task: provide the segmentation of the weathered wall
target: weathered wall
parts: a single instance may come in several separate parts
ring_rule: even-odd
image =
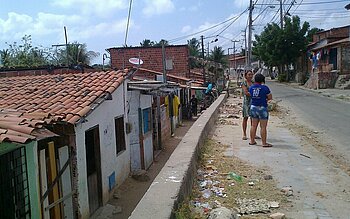
[[[313,72],[315,73],[310,73],[310,76],[308,80],[305,84],[304,86],[311,89],[317,89],[334,88],[336,82],[338,77],[338,73],[336,72]]]
[[[199,151],[212,128],[216,120],[220,105],[226,100],[226,94],[222,94],[197,120],[188,131],[158,175],[154,180],[152,184],[134,210],[129,218],[132,219],[140,219],[138,218],[148,219],[159,218],[163,219],[168,218],[175,218],[174,213],[177,208],[179,203],[184,200],[184,198],[188,196],[192,190],[193,181],[196,171],[196,167]]]
[[[340,53],[341,61],[341,65],[340,70],[341,68],[341,74],[343,75],[350,74],[350,43],[346,44],[344,44],[341,49],[341,55]]]
[[[110,197],[109,184],[109,177],[114,171],[116,178],[116,185],[119,186],[127,177],[130,172],[130,154],[129,139],[127,135],[125,136],[126,146],[126,150],[117,155],[116,150],[116,145],[115,126],[114,121],[115,117],[124,116],[124,121],[128,121],[127,114],[124,114],[124,107],[127,97],[127,93],[124,89],[124,85],[122,84],[112,94],[112,100],[106,100],[99,106],[86,118],[86,122],[77,124],[75,127],[76,136],[77,158],[77,163],[79,175],[78,176],[78,187],[80,212],[83,218],[89,218],[89,210],[88,191],[87,178],[86,161],[85,138],[85,131],[99,124],[99,126],[101,161],[102,191],[103,204],[106,204]]]
[[[139,124],[140,119],[139,116],[139,107],[141,110],[152,106],[152,95],[146,95],[140,94],[140,91],[136,90],[132,91],[128,91],[128,108],[129,114],[128,112],[129,123],[131,123],[131,133],[129,133],[130,145],[131,167],[132,172],[136,171],[141,170],[141,163],[140,148],[141,150],[140,141],[140,132],[141,132]],[[153,145],[152,132],[151,135],[147,137],[144,141],[144,151],[147,159],[146,160],[147,163],[153,163]]]
[[[133,47],[127,48],[122,47],[118,48],[113,48],[109,49],[110,53],[111,61],[111,67],[113,68],[122,69],[123,67],[130,68],[134,65],[128,62],[129,59],[135,57],[140,57],[143,61],[142,68],[144,68],[156,71],[163,72],[162,51],[162,47]],[[166,55],[166,59],[171,59],[173,62],[173,69],[167,71],[167,73],[180,76],[186,77],[189,72],[189,51],[187,45],[180,45],[178,46],[166,46],[165,51]]]

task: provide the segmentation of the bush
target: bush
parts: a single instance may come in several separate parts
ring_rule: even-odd
[[[278,77],[278,81],[281,82],[286,82],[286,75],[284,72],[283,74],[279,74]]]

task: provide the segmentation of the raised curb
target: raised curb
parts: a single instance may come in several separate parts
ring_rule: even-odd
[[[196,165],[199,153],[199,149],[203,145],[217,118],[220,107],[227,97],[227,93],[223,92],[218,98],[197,120],[188,131],[170,157],[164,166],[138,204],[128,219],[162,219],[175,218],[175,211],[180,203],[191,193],[193,181],[196,171]]]

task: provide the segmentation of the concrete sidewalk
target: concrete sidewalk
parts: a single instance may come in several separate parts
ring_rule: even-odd
[[[265,167],[269,169],[274,178],[278,183],[278,187],[292,186],[294,192],[294,196],[290,197],[290,201],[294,203],[293,207],[284,212],[288,218],[303,218],[307,219],[326,218],[349,218],[350,212],[350,191],[349,187],[350,183],[350,177],[312,146],[304,143],[300,137],[293,134],[282,122],[278,117],[271,116],[269,121],[268,132],[268,142],[274,145],[272,148],[265,148],[261,147],[261,141],[257,139],[258,145],[250,146],[247,141],[241,140],[242,136],[241,125],[237,126],[227,125],[217,125],[214,135],[216,139],[222,143],[230,146],[226,153],[236,156],[241,159],[259,167]],[[242,99],[230,97],[227,101],[226,105],[237,104]],[[234,122],[241,124],[241,119]]]

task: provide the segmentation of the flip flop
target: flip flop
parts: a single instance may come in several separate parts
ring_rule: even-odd
[[[249,141],[249,145],[256,145],[257,143],[258,142],[250,143]]]
[[[261,137],[257,136],[256,135],[255,139],[261,139]]]
[[[262,146],[263,147],[272,147],[273,145],[268,143],[267,144]]]
[[[242,140],[248,140],[248,138],[247,137],[243,137]]]

